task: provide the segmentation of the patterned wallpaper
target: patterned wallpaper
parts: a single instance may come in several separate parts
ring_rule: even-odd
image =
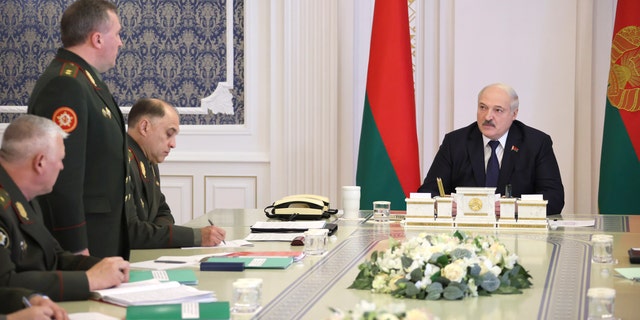
[[[123,44],[118,57],[116,67],[103,74],[104,79],[121,107],[129,107],[140,97],[154,97],[166,100],[180,109],[182,124],[244,124],[244,91],[243,78],[244,36],[243,32],[244,0],[115,0],[122,26],[121,36]],[[0,4],[0,107],[0,122],[8,122],[26,110],[29,96],[38,77],[51,60],[60,46],[59,23],[62,12],[73,0],[2,0]],[[228,23],[232,24],[232,30],[228,30]],[[227,4],[233,9],[227,10]]]

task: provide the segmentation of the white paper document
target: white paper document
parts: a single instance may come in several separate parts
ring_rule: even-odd
[[[237,239],[233,240],[226,240],[218,245],[214,247],[183,247],[180,249],[201,249],[228,248],[250,247],[254,247],[254,244],[244,239]]]
[[[251,233],[244,239],[248,241],[259,242],[266,242],[270,241],[279,242],[291,242],[295,237],[300,236],[304,236],[304,233],[270,233]]]
[[[156,279],[131,283],[125,283],[117,287],[108,289],[94,291],[92,293],[97,299],[123,306],[136,305],[172,304],[193,301],[215,301],[215,297],[212,291],[203,291],[190,286],[183,285],[176,281],[162,282]]]
[[[553,219],[555,220],[549,220],[549,226],[552,227],[566,227],[564,228],[571,227],[591,227],[595,226],[595,219],[581,220],[557,220]]]
[[[119,320],[119,318],[114,317],[106,315],[101,313],[95,312],[83,312],[79,313],[72,313],[68,314],[70,320]]]

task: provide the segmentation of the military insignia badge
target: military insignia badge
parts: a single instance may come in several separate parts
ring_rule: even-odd
[[[4,228],[0,227],[0,247],[7,248],[10,246],[10,239],[8,235],[8,234]]]
[[[146,179],[146,170],[143,162],[141,160],[139,163],[140,172],[143,178]]]
[[[97,85],[91,74],[86,70],[84,70],[84,72],[86,76],[91,83],[94,87],[97,87]]]
[[[73,131],[77,126],[77,116],[74,110],[66,106],[62,106],[55,110],[52,116],[52,120],[60,127],[66,132],[69,133]]]
[[[1,189],[0,187],[0,206],[1,206],[6,209],[7,208],[8,208],[11,202],[11,199],[8,193],[5,189]]]
[[[26,211],[24,207],[21,202],[16,202],[15,205],[15,207],[21,217],[25,219],[25,220],[29,220],[29,218]]]
[[[111,119],[112,117],[111,112],[108,108],[108,107],[105,106],[104,108],[103,106],[102,113],[105,118]]]

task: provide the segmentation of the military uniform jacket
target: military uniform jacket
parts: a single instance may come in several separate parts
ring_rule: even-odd
[[[3,303],[0,303],[0,319],[7,319],[1,315],[2,314],[6,314],[14,312],[22,309],[25,307],[22,301],[22,297],[28,297],[36,292],[22,288],[4,287],[0,287],[0,300]]]
[[[136,249],[182,247],[195,246],[194,229],[182,226],[176,226],[170,209],[161,190],[159,173],[157,164],[151,164],[135,140],[128,136],[129,154],[129,169],[131,176],[131,186],[132,192],[127,201],[127,211],[131,248]]]
[[[62,249],[59,244],[43,224],[39,207],[28,202],[1,165],[0,167],[0,287],[20,287],[30,289],[47,295],[56,301],[84,300],[89,297],[89,284],[85,272],[100,260],[89,256],[75,255]]]
[[[64,166],[50,194],[38,198],[44,217],[45,223],[64,249],[75,252],[88,247],[91,255],[100,257],[113,256],[121,256],[127,260],[129,253],[126,215],[124,210],[125,180],[127,173],[127,159],[126,134],[122,115],[106,85],[92,67],[76,54],[60,48],[56,56],[36,83],[29,102],[28,113],[45,117],[53,120],[70,135],[64,140],[66,156],[63,162]]]

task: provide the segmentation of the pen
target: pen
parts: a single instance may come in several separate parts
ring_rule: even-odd
[[[183,264],[187,262],[182,261],[166,260],[154,260],[154,263],[164,263],[179,264]]]
[[[212,226],[214,226],[214,224],[212,220],[210,219],[208,219],[209,224]],[[225,240],[222,240],[222,243],[226,245],[226,244]]]
[[[25,307],[27,308],[31,307],[31,304],[27,298],[23,296],[22,299],[22,301]]]

